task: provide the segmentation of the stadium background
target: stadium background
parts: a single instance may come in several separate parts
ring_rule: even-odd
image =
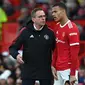
[[[53,29],[55,27],[55,23],[52,18],[51,15],[51,8],[54,3],[59,1],[63,1],[65,2],[68,9],[68,15],[69,19],[70,19],[76,23],[79,29],[80,33],[80,47],[79,58],[80,62],[79,77],[79,85],[85,85],[85,0],[0,0],[0,85],[21,85],[20,72],[21,74],[20,65],[9,55],[8,48],[12,41],[16,37],[18,33],[20,28],[27,23],[30,19],[30,13],[32,9],[36,7],[40,7],[46,12],[47,18],[47,23],[49,27]],[[20,50],[19,52],[21,53],[22,51]]]

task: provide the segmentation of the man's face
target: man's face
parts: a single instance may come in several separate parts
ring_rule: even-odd
[[[43,10],[39,10],[41,11],[37,11],[34,18],[33,19],[34,23],[40,26],[44,26],[46,22],[46,16]]]
[[[55,21],[59,22],[62,18],[63,14],[63,9],[58,6],[56,6],[52,8],[52,15]]]

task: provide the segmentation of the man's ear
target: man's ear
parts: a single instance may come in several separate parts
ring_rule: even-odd
[[[32,21],[35,22],[35,18],[32,18]]]

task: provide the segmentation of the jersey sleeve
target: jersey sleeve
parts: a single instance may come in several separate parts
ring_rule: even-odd
[[[69,74],[74,75],[75,75],[75,73],[79,66],[78,54],[79,52],[79,32],[77,27],[74,23],[72,27],[73,28],[69,28],[68,35],[68,40],[70,48],[70,54],[71,68],[71,73]]]
[[[12,57],[16,59],[16,56],[19,54],[18,51],[22,46],[23,41],[24,37],[23,39],[24,31],[26,28],[23,28],[20,32],[16,38],[16,40],[15,38],[9,48],[9,53]]]

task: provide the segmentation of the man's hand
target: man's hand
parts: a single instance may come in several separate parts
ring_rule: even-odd
[[[52,66],[51,67],[52,71],[54,78],[54,79],[58,80],[57,73],[56,69]]]
[[[75,83],[76,79],[76,77],[74,76],[70,76],[70,83],[73,85]]]
[[[16,60],[17,58],[17,62],[20,64],[24,64],[24,60],[23,62],[22,57],[20,54],[18,54]]]

